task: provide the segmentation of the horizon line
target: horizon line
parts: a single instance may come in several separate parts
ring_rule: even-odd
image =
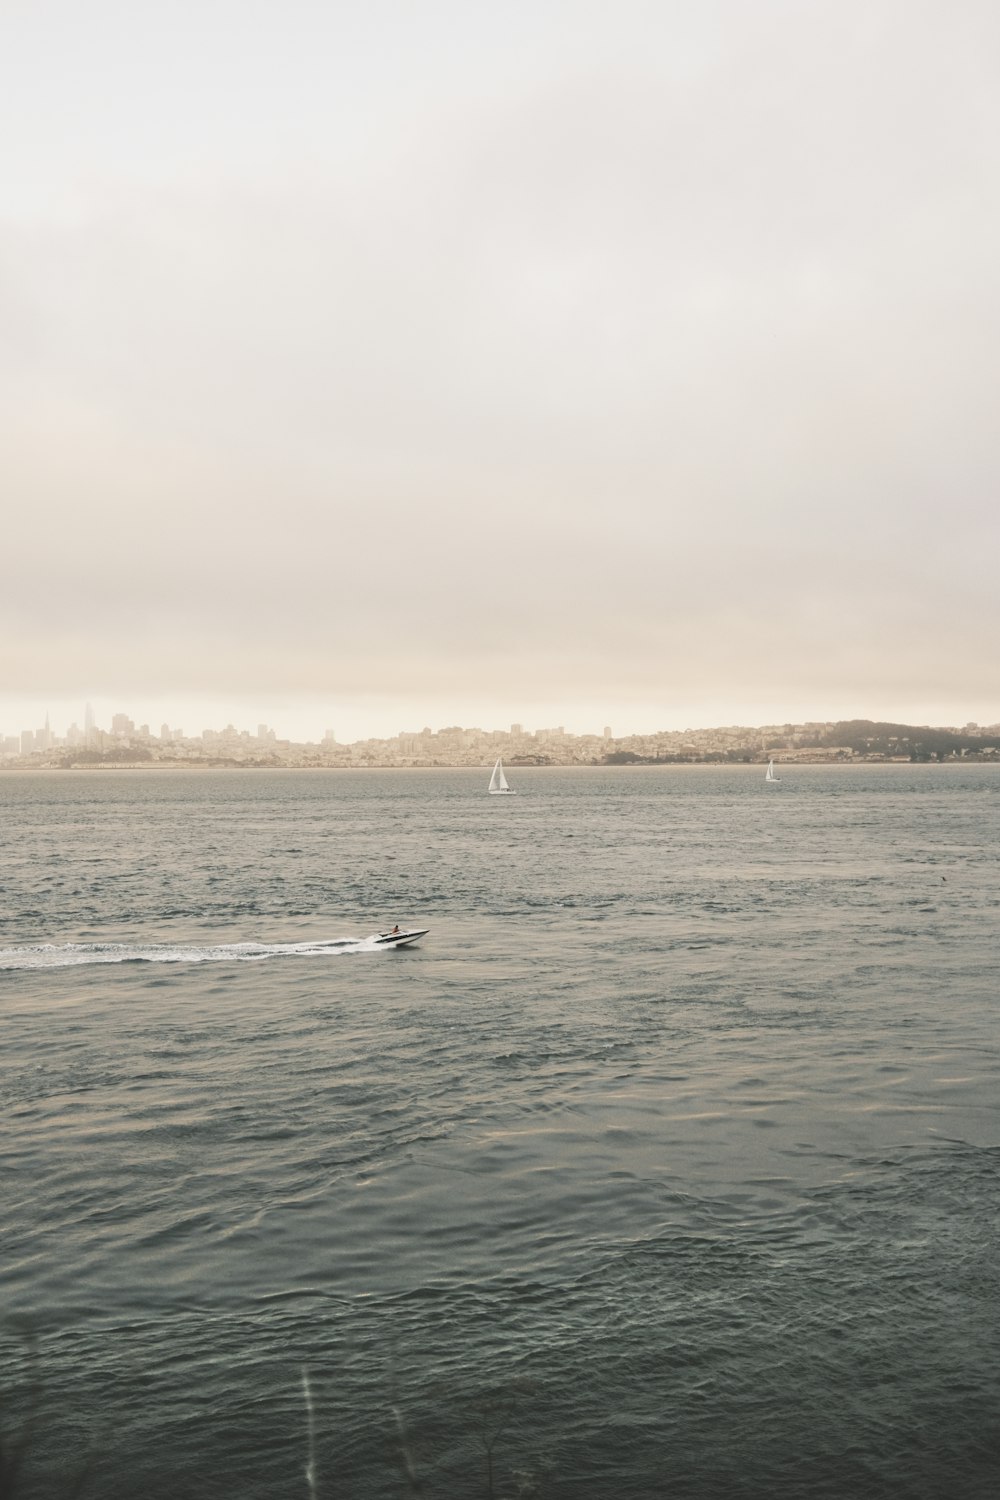
[[[63,739],[74,731],[83,737],[92,732],[123,737],[138,734],[160,742],[201,739],[207,736],[237,736],[303,746],[333,743],[343,747],[371,742],[387,743],[400,738],[421,738],[451,733],[475,734],[487,737],[526,738],[546,737],[616,741],[723,731],[768,732],[845,724],[871,724],[913,729],[1000,732],[1000,721],[984,724],[970,718],[962,724],[860,716],[832,718],[775,719],[754,724],[736,721],[690,724],[682,728],[633,729],[615,734],[607,724],[601,730],[575,731],[560,725],[544,725],[531,729],[516,721],[505,727],[486,728],[479,724],[465,725],[454,722],[433,728],[426,724],[419,729],[401,728],[390,734],[366,733],[351,739],[338,739],[331,728],[318,737],[296,739],[259,720],[253,730],[239,728],[231,718],[223,727],[205,726],[194,733],[169,726],[165,719],[157,732],[148,722],[138,726],[125,710],[111,715],[112,728],[102,728],[95,723],[89,701],[85,704],[83,728],[73,719],[62,734],[50,727],[50,714],[47,710],[44,724],[12,734],[0,731],[0,751],[6,740],[28,734]],[[114,721],[120,718],[128,722],[115,728]]]

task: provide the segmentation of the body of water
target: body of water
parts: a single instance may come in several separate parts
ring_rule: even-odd
[[[1,778],[0,1024],[2,1031],[0,1422],[19,1497],[380,1500],[392,1496],[652,1500],[656,1497],[992,1497],[1000,1486],[998,921],[1000,917],[1000,769],[990,766],[791,767],[769,788],[760,767],[509,771],[516,798],[487,797],[488,772],[9,772]],[[431,928],[419,948],[385,953],[360,940],[394,923]]]

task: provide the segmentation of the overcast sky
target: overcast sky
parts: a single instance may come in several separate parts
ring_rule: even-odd
[[[993,0],[353,0],[6,0],[0,11],[0,732],[82,718],[84,703],[186,728],[266,720],[299,738],[333,728],[340,739],[450,723],[632,729],[862,716],[933,722],[1000,721],[1000,379],[1000,9]]]

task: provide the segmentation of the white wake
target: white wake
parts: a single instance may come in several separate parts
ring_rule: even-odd
[[[176,963],[260,962],[269,959],[287,957],[330,957],[345,954],[391,951],[387,945],[378,943],[379,933],[365,938],[348,938],[318,942],[268,944],[256,943],[221,944],[217,945],[92,943],[86,944],[36,944],[0,949],[0,970],[38,970],[98,964],[114,964],[131,962]]]

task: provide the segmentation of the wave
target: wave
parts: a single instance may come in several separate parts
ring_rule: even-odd
[[[100,943],[37,944],[0,949],[0,970],[31,970],[132,962],[190,964],[226,962],[261,962],[269,959],[288,957],[331,957],[348,954],[392,951],[387,945],[378,941],[379,933],[363,938],[354,937],[318,942],[284,943],[275,944],[243,943],[199,946],[188,944],[146,944]]]

